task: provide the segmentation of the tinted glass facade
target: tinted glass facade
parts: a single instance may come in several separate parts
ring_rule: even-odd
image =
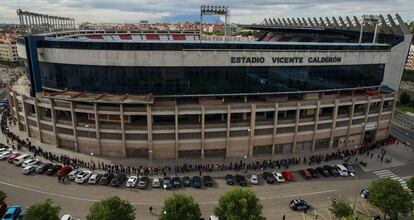
[[[105,92],[119,94],[125,93],[134,94],[148,94],[173,96],[178,95],[230,94],[296,92],[300,91],[321,90],[341,89],[361,87],[377,86],[381,84],[384,72],[384,65],[355,65],[287,67],[136,67],[94,66],[40,63],[40,69],[43,87],[61,89],[68,89],[76,91],[85,91],[101,93]]]

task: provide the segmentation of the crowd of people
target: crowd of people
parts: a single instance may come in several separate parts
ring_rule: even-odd
[[[18,150],[25,149],[32,153],[35,158],[39,156],[51,162],[61,163],[66,166],[71,166],[76,169],[79,168],[87,168],[93,171],[96,169],[105,171],[125,174],[154,175],[162,175],[197,172],[201,175],[204,171],[206,173],[218,171],[237,171],[235,172],[262,171],[268,169],[287,169],[292,166],[303,164],[313,165],[334,160],[344,160],[348,161],[350,158],[355,156],[356,163],[359,155],[365,155],[373,157],[372,151],[387,145],[393,144],[397,141],[394,137],[390,137],[385,140],[379,141],[373,144],[366,144],[360,147],[353,149],[339,149],[334,152],[315,154],[309,156],[303,157],[298,156],[294,157],[279,159],[273,159],[258,161],[245,161],[241,160],[237,162],[231,162],[211,163],[206,162],[200,163],[185,163],[178,165],[151,166],[147,165],[132,166],[128,166],[120,164],[111,164],[103,162],[86,161],[76,158],[72,158],[64,154],[57,155],[31,143],[29,139],[23,139],[13,133],[9,128],[12,124],[12,119],[8,109],[3,111],[1,119],[1,132],[6,136],[7,144],[13,148]],[[381,156],[378,155],[382,162],[386,154],[386,150],[382,148]],[[389,158],[385,158],[388,163]]]

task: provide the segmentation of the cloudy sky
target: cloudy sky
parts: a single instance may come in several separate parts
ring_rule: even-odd
[[[34,12],[75,18],[78,24],[85,21],[94,22],[134,23],[140,20],[148,20],[152,22],[174,21],[191,20],[198,19],[199,8],[201,4],[210,5],[222,5],[229,6],[231,11],[231,21],[238,23],[246,23],[261,22],[264,17],[284,17],[329,16],[350,15],[399,13],[405,21],[414,21],[414,0],[228,0],[224,1],[208,0],[201,1],[193,0],[0,0],[0,23],[17,23],[16,9],[19,7],[23,10],[29,10]]]

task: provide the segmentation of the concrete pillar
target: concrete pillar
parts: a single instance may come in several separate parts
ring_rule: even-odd
[[[201,107],[201,157],[204,158],[205,158],[205,107],[203,104]]]
[[[99,107],[97,103],[94,103],[94,107],[95,123],[95,128],[96,136],[98,151],[98,155],[102,155],[102,148],[100,134],[100,126],[99,115],[98,113]],[[122,128],[122,125],[121,126]]]
[[[152,129],[152,110],[150,105],[147,105],[147,145],[149,157],[149,160],[152,161],[153,157],[153,146]]]
[[[74,110],[74,105],[76,105],[72,102],[71,101],[70,106],[71,113],[72,125],[73,132],[75,144],[75,151],[79,152],[78,140],[77,125],[77,121],[76,114]]]
[[[127,156],[126,143],[125,127],[124,114],[124,106],[121,102],[120,107],[120,114],[121,128],[122,134],[121,132],[122,138],[122,153],[125,158]],[[96,121],[98,121],[97,119]]]
[[[55,104],[55,101],[52,99],[50,99],[51,104],[50,105],[51,113],[52,123],[54,138],[55,136],[56,147],[60,147],[60,141],[57,135],[58,131],[57,133],[57,128],[56,123],[57,125],[57,119],[56,112],[54,108]]]
[[[28,113],[27,106],[25,102],[26,97],[23,93],[21,96],[22,100],[23,116],[24,114],[25,128],[27,133],[29,137],[31,137],[31,133],[29,128],[28,117]]]
[[[389,120],[389,123],[387,135],[388,137],[391,133],[392,120],[395,112],[397,99],[397,93],[394,93],[394,97],[393,104],[391,111],[391,116]]]
[[[248,145],[248,156],[251,157],[253,156],[254,140],[255,127],[256,113],[256,104],[252,103],[251,106],[250,126],[249,138]]]
[[[313,137],[312,146],[312,151],[315,151],[316,142],[316,138],[318,129],[318,124],[319,120],[320,108],[321,102],[322,101],[318,100],[316,102],[315,120],[315,121]]]
[[[20,25],[23,26],[24,24],[23,19],[21,14],[18,14]]]
[[[370,105],[372,98],[373,97],[369,96],[367,98],[366,110],[365,113],[364,126],[362,126],[362,134],[361,141],[360,145],[364,144],[363,143],[364,138],[365,134],[365,129],[368,119],[368,117],[370,109]]]
[[[38,99],[35,97],[33,98],[34,100],[35,113],[37,125],[39,133],[39,139],[40,143],[43,143],[42,132],[40,118],[40,110],[38,106]]]
[[[178,118],[179,120],[178,115],[178,107],[176,104],[175,109],[175,113],[174,117],[175,123],[175,156],[176,160],[178,158],[179,142],[179,123]]]
[[[231,107],[228,103],[227,108],[227,124],[226,129],[227,127],[226,132],[226,157],[230,156],[228,154],[228,153],[230,138],[231,119]]]
[[[243,120],[247,120],[247,113],[242,113],[242,118]],[[244,96],[243,99],[243,103],[247,103],[247,96]]]
[[[298,130],[300,116],[300,112],[301,102],[297,102],[297,107],[295,121],[294,135],[293,140],[292,149],[292,153],[295,154],[296,152],[296,142]]]
[[[274,113],[273,130],[272,147],[272,157],[275,153],[276,140],[277,132],[278,116],[278,112],[279,104],[277,103],[275,103],[274,109],[275,107]]]
[[[14,106],[16,117],[18,127],[19,131],[23,131],[24,129],[21,123],[21,119],[19,113],[19,105],[17,97],[17,94],[14,90],[12,93],[13,99],[14,104],[15,102]]]
[[[352,97],[352,103],[350,108],[349,123],[348,122],[347,136],[345,146],[347,147],[349,146],[350,130],[351,132],[353,118],[355,107],[355,101],[356,101],[354,97]]]
[[[332,115],[332,122],[330,138],[329,143],[329,148],[332,149],[333,147],[333,143],[335,132],[336,126],[337,116],[339,105],[339,99],[335,99],[335,104]]]
[[[377,125],[375,136],[375,140],[377,140],[378,133],[379,129],[379,127],[381,120],[383,108],[384,102],[384,97],[385,99],[384,95],[381,95],[381,100],[379,108],[378,116]]]

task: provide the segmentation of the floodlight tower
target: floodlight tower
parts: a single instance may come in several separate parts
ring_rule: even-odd
[[[208,15],[223,15],[225,19],[224,26],[224,41],[226,41],[227,29],[227,24],[230,16],[230,12],[228,7],[224,6],[208,6],[202,5],[200,8],[200,34],[199,38],[201,43],[201,39],[203,30],[203,25],[202,27],[203,21],[203,16]]]
[[[377,39],[378,32],[379,16],[377,15],[363,15],[362,18],[363,18],[361,24],[360,34],[359,39],[359,44],[363,43],[362,42],[362,38],[364,26],[364,24],[374,24],[375,26],[374,34],[372,43],[375,44]]]

